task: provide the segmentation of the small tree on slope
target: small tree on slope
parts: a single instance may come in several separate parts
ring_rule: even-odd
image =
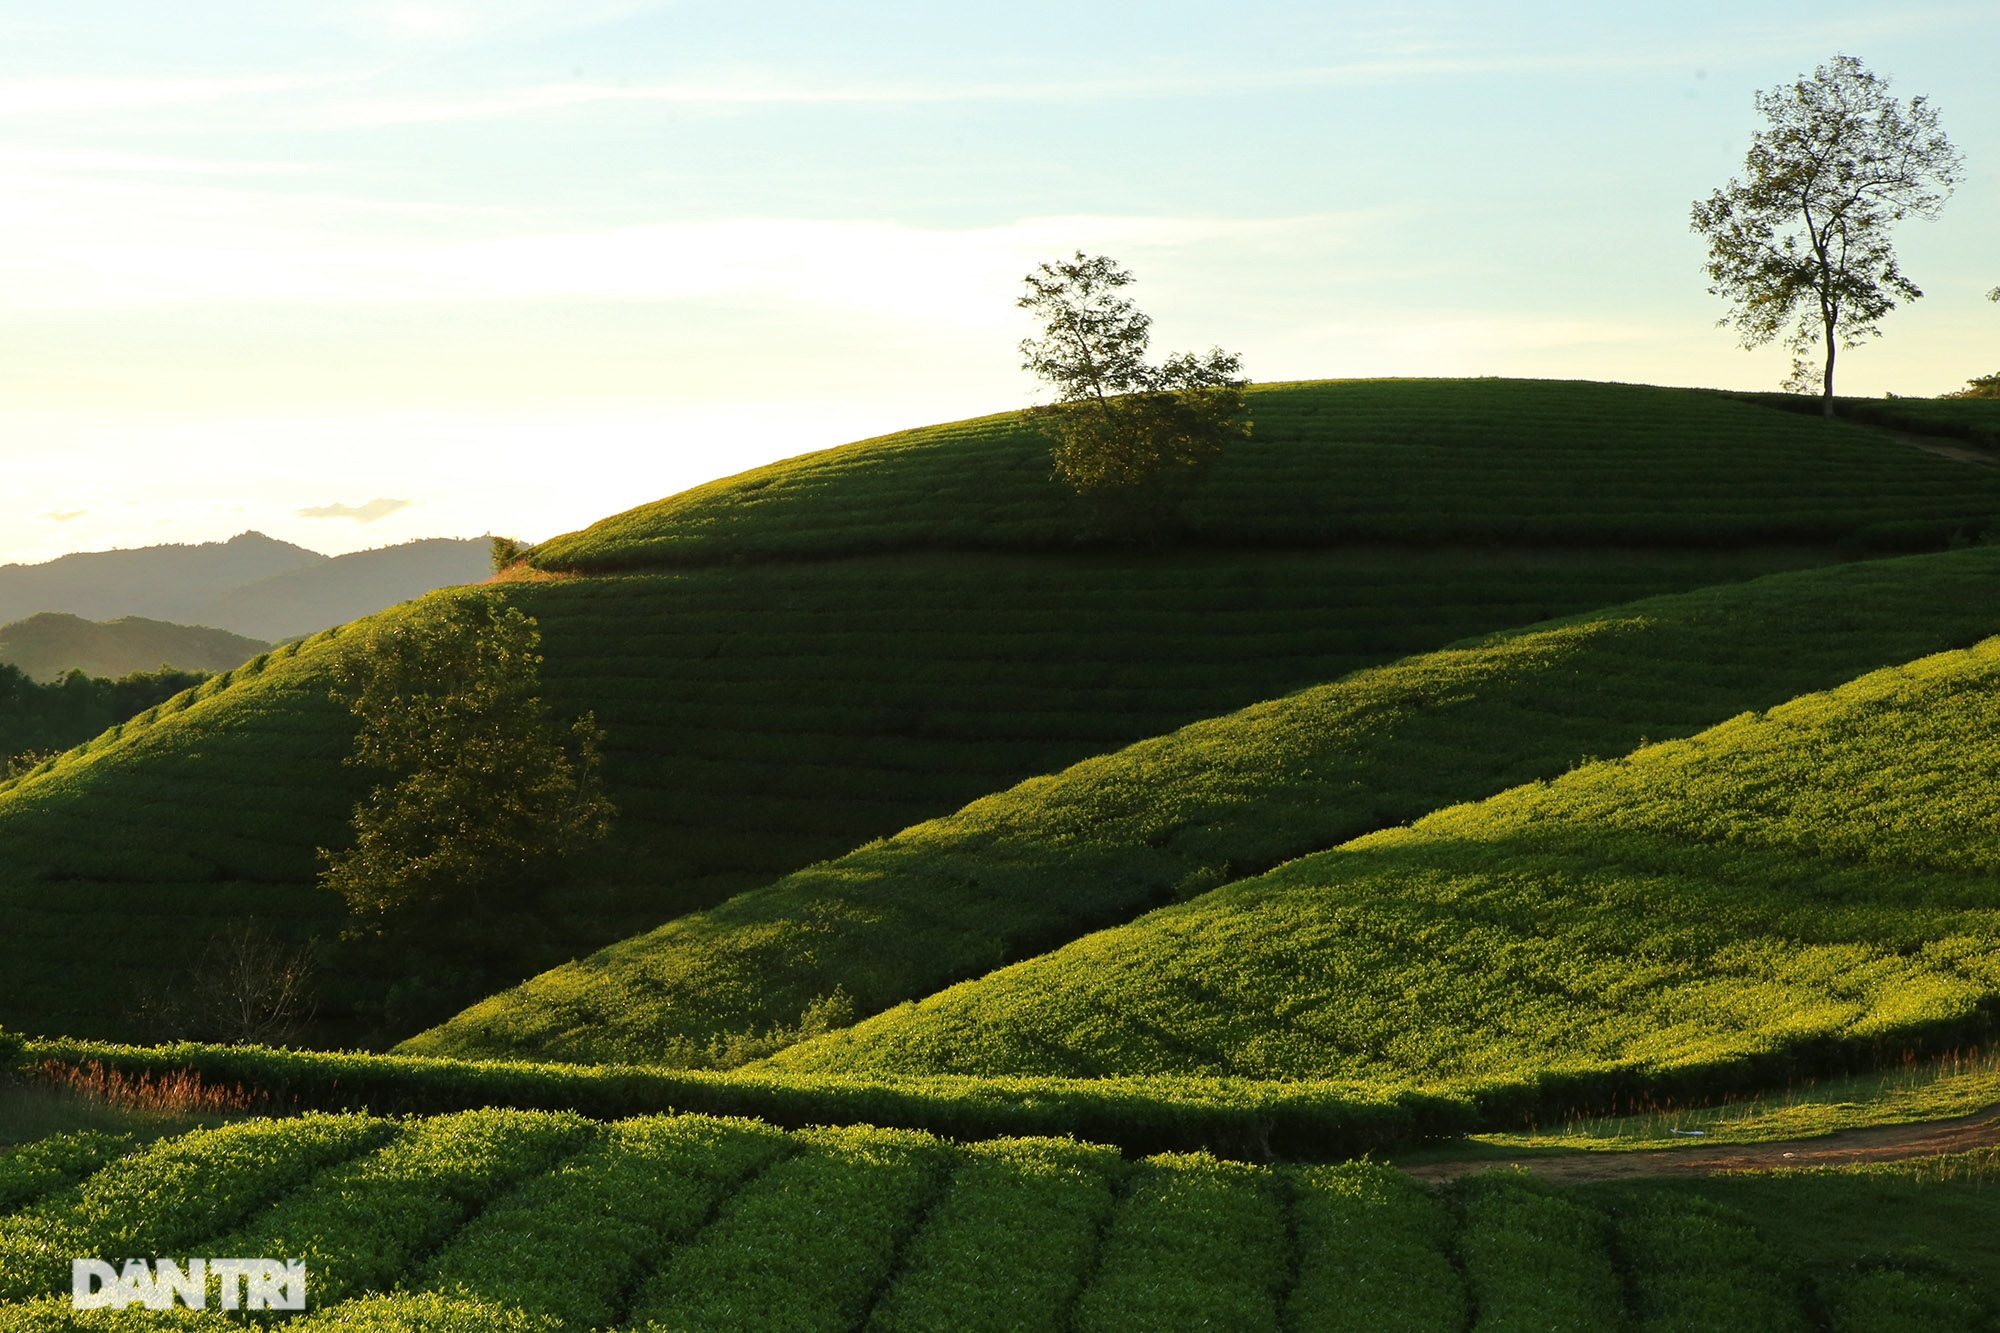
[[[1033,409],[1029,417],[1051,438],[1054,473],[1093,507],[1100,522],[1137,521],[1159,537],[1173,521],[1188,485],[1232,440],[1247,437],[1240,357],[1213,347],[1206,355],[1182,354],[1156,367],[1145,362],[1151,320],[1118,292],[1134,280],[1108,256],[1087,257],[1079,250],[1072,260],[1042,264],[1025,278],[1026,291],[1016,304],[1041,320],[1043,335],[1020,343],[1025,368],[1055,387],[1055,403]]]
[[[434,600],[374,629],[341,664],[335,693],[361,720],[350,762],[388,775],[353,812],[354,844],[341,852],[319,851],[326,864],[320,882],[342,894],[354,915],[375,928],[401,910],[425,905],[473,909],[488,892],[518,890],[548,873],[555,861],[606,835],[614,811],[597,787],[599,733],[589,713],[565,728],[553,722],[539,692],[539,635],[532,617],[484,598]]]
[[[1755,106],[1767,124],[1754,135],[1743,179],[1735,179],[1692,207],[1692,228],[1708,240],[1710,291],[1733,303],[1722,324],[1735,323],[1746,349],[1782,338],[1795,357],[1788,389],[1808,391],[1817,347],[1823,410],[1832,416],[1835,352],[1879,335],[1879,322],[1901,299],[1916,300],[1923,294],[1900,270],[1890,238],[1892,224],[1911,216],[1933,219],[1954,188],[1962,163],[1923,96],[1901,104],[1857,58],[1841,55],[1791,85],[1755,95]]]

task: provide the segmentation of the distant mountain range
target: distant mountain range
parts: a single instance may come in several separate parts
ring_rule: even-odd
[[[480,581],[490,573],[490,542],[485,539],[425,539],[334,558],[251,531],[222,542],[72,554],[42,564],[0,566],[0,626],[44,612],[61,612],[96,622],[132,617],[184,626],[212,627],[260,641],[277,641],[338,625],[442,586]]]
[[[186,671],[223,671],[234,667],[272,646],[266,642],[218,629],[186,626],[138,617],[124,617],[100,623],[62,612],[42,612],[0,627],[0,663],[11,664],[35,680],[51,680],[74,668],[91,676],[117,679],[135,672],[150,672],[164,665]]]

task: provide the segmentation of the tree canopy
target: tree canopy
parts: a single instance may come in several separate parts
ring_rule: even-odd
[[[1055,401],[1032,410],[1031,418],[1051,438],[1053,471],[1105,517],[1115,514],[1140,520],[1157,532],[1170,521],[1189,482],[1233,440],[1248,436],[1240,356],[1214,348],[1205,354],[1183,353],[1155,366],[1145,360],[1152,320],[1120,292],[1135,279],[1108,256],[1087,256],[1079,250],[1071,260],[1042,264],[1025,278],[1026,291],[1016,304],[1041,321],[1042,335],[1022,341],[1023,367],[1054,387]]]
[[[1787,388],[1805,392],[1815,379],[1812,357],[1818,353],[1817,379],[1827,414],[1832,415],[1835,354],[1880,334],[1879,321],[1902,300],[1918,300],[1923,292],[1901,271],[1890,236],[1892,225],[1909,217],[1934,218],[1956,184],[1963,163],[1924,96],[1903,103],[1856,57],[1840,55],[1792,84],[1756,94],[1755,107],[1766,123],[1753,137],[1743,174],[1692,207],[1692,228],[1707,239],[1710,292],[1732,302],[1722,324],[1734,323],[1746,348],[1780,340],[1795,356]]]
[[[606,835],[614,808],[598,789],[599,733],[589,713],[564,728],[554,721],[539,692],[539,633],[531,616],[484,598],[437,598],[373,628],[340,666],[336,693],[361,720],[350,762],[388,775],[353,812],[354,844],[339,852],[320,850],[326,865],[320,882],[341,893],[356,916],[373,923],[406,907],[441,904],[469,909],[489,890],[512,890],[547,872],[554,861]]]

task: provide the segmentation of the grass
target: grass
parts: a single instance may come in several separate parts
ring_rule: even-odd
[[[1863,671],[1978,639],[1997,625],[1989,608],[2000,589],[2000,549],[1980,549],[1810,570],[1645,600],[1401,660],[1201,722],[1027,782],[533,978],[403,1045],[412,1054],[650,1062],[684,1067],[734,1063],[788,1044],[833,1000],[867,1016],[1202,891],[1445,806],[1559,774],[1591,755],[1613,755],[1846,680]]]
[[[1026,1328],[1438,1329],[1793,1328],[1912,1330],[1987,1328],[2000,1290],[2000,1154],[1991,1151],[1867,1167],[1557,1185],[1503,1172],[1430,1188],[1372,1162],[1303,1170],[1169,1154],[1132,1162],[1069,1140],[1019,1140],[961,1145],[880,1129],[778,1133],[754,1124],[685,1116],[579,1127],[555,1117],[482,1112],[391,1127],[380,1122],[277,1122],[167,1141],[40,1202],[0,1207],[0,1237],[37,1234],[96,1215],[106,1228],[64,1236],[84,1253],[215,1254],[318,1218],[375,1216],[375,1233],[424,1238],[324,1256],[300,1330],[364,1333],[567,1333],[596,1327],[769,1329]],[[71,1314],[65,1273],[41,1263],[9,1272],[0,1317],[12,1333],[191,1325],[197,1314]],[[230,1177],[249,1189],[192,1210],[186,1188],[132,1189],[147,1179]],[[297,1150],[310,1141],[325,1161],[302,1177]],[[505,1174],[496,1174],[508,1142],[530,1147]],[[294,1163],[256,1171],[246,1149]]]
[[[1984,1032],[2000,999],[1993,879],[2000,862],[2000,796],[1990,783],[2000,708],[2000,640],[1988,640],[1731,720],[1686,740],[1659,744],[1323,852],[778,1054],[773,1067],[801,1071],[1058,1074],[1223,1073],[1266,1079],[1338,1077],[1369,1081],[1487,1079],[1530,1086],[1620,1078],[1648,1104],[1707,1096]]]
[[[92,1061],[78,1065],[46,1060],[17,1078],[0,1071],[0,1149],[71,1132],[107,1134],[133,1141],[146,1141],[203,1126],[215,1126],[251,1113],[260,1100],[243,1088],[215,1086],[190,1072],[130,1075]]]
[[[2000,477],[1892,446],[1866,424],[1821,421],[1708,391],[1579,382],[1496,380],[1375,380],[1260,385],[1248,391],[1254,436],[1216,466],[1187,517],[1190,539],[1201,543],[1319,545],[1374,541],[1420,544],[1505,541],[1658,545],[1826,542],[1855,537],[1877,523],[2000,514]],[[776,463],[620,514],[536,548],[529,560],[540,569],[590,572],[883,550],[1044,548],[1073,541],[1081,525],[1075,508],[1049,474],[1048,445],[1012,413],[891,435]]]

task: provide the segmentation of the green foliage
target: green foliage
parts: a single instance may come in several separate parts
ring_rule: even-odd
[[[1267,1172],[1201,1155],[1155,1157],[1138,1167],[1104,1237],[1098,1278],[1077,1303],[1072,1327],[1089,1331],[1213,1328],[1244,1331],[1278,1329],[1279,1290],[1290,1275],[1289,1245],[1277,1185]]]
[[[1470,1315],[1464,1281],[1451,1262],[1452,1219],[1441,1201],[1400,1171],[1370,1162],[1360,1161],[1296,1172],[1291,1178],[1293,1197],[1291,1220],[1300,1252],[1299,1271],[1285,1310],[1285,1326],[1297,1333],[1418,1333],[1464,1328]]]
[[[15,778],[38,767],[52,757],[201,683],[209,673],[168,668],[128,674],[114,681],[73,669],[46,683],[37,682],[15,665],[0,662],[0,780]]]
[[[497,571],[503,571],[520,562],[532,550],[532,546],[522,544],[514,538],[495,536],[491,539],[491,566]]]
[[[1562,546],[1733,547],[1761,543],[1831,543],[1878,522],[2000,514],[2000,476],[1908,450],[1862,424],[1801,419],[1718,392],[1598,383],[1502,380],[1390,380],[1266,384],[1245,390],[1257,432],[1218,458],[1184,508],[1184,537],[1191,543],[1312,547],[1381,541],[1416,548],[1471,542]],[[1072,543],[1071,501],[1047,480],[1046,439],[1019,413],[913,430],[810,454],[706,484],[541,543],[528,559],[537,569],[586,572],[717,565],[744,559],[808,558],[886,551],[1058,550]]]
[[[497,1300],[480,1300],[429,1293],[396,1293],[387,1295],[372,1295],[344,1302],[285,1324],[287,1333],[566,1333],[575,1326],[542,1314],[525,1311]]]
[[[540,636],[532,616],[481,598],[428,601],[405,617],[378,623],[337,669],[338,691],[361,723],[350,763],[391,775],[354,809],[354,844],[337,852],[320,851],[328,864],[320,882],[341,894],[356,915],[371,922],[410,907],[447,904],[455,911],[476,910],[483,891],[520,887],[548,874],[550,865],[606,835],[613,810],[596,788],[601,735],[589,713],[572,723],[566,744],[540,695]]]
[[[479,592],[536,617],[544,631],[546,698],[559,716],[593,712],[607,731],[603,774],[622,811],[614,835],[585,854],[559,893],[464,923],[449,952],[464,966],[395,997],[407,1023],[428,1024],[471,999],[1086,757],[1368,666],[1503,627],[1833,558],[1825,544],[1881,523],[1950,523],[1913,539],[1941,544],[2000,510],[2000,476],[1908,449],[1856,424],[1808,422],[1718,395],[1622,386],[1472,382],[1320,384],[1251,390],[1259,436],[1219,462],[1188,509],[1204,548],[1142,559],[1069,554],[1070,512],[1046,476],[1045,446],[1021,425],[956,427],[812,458],[696,492],[612,524],[638,546],[599,567],[654,562],[652,540],[707,567],[681,574],[512,583]],[[338,903],[313,889],[315,847],[339,846],[370,775],[343,765],[356,720],[328,697],[336,661],[367,634],[365,623],[245,665],[0,789],[1,1023],[31,1031],[134,1038],[138,991],[172,985],[224,924],[247,914],[278,922],[294,940],[340,934]],[[383,1017],[408,972],[395,957],[336,958],[309,1041],[355,1045],[409,1034]],[[760,965],[720,988],[716,1023],[696,1013],[695,1055],[739,1037],[746,1051],[842,982],[812,985],[749,1018],[735,1008],[770,976]],[[499,1049],[552,1050],[547,1028],[498,1033]],[[586,1050],[602,1029],[586,1021],[576,1055],[642,1054],[638,1040]],[[103,963],[95,985],[75,987],[71,959],[86,947]],[[145,921],[144,930],[96,930],[106,913]],[[901,552],[883,560],[822,559],[859,548]],[[1238,874],[1219,857],[1180,874]]]
[[[1562,773],[1586,755],[1623,753],[1647,738],[1682,734],[1892,662],[1969,641],[1992,626],[1986,607],[2000,588],[2000,551],[1980,550],[1796,573],[1646,601],[1365,670],[1036,778],[971,805],[530,980],[404,1045],[411,1053],[642,1060],[680,1065],[727,1064],[732,1033],[760,1032],[761,1043],[739,1042],[743,1055],[764,1055],[814,1026],[791,1020],[826,995],[846,995],[864,1017],[1182,897],[1450,804]]]
[[[2000,399],[2000,371],[1992,374],[1971,378],[1964,389],[1942,396],[1949,399]]]
[[[665,1268],[636,1297],[627,1325],[636,1330],[802,1333],[855,1328],[878,1286],[890,1275],[900,1245],[938,1189],[953,1157],[946,1145],[924,1134],[871,1128],[807,1130],[795,1135],[798,1151],[757,1178],[727,1203],[713,1224],[671,1256]]]
[[[1545,1333],[1546,1329],[1593,1333],[1626,1327],[1623,1293],[1608,1245],[1606,1220],[1601,1213],[1525,1176],[1496,1173],[1467,1179],[1458,1189],[1464,1215],[1457,1248],[1481,1329],[1501,1333]]]
[[[1504,1116],[1503,1083],[1527,1095],[1523,1118],[1560,1087],[1683,1099],[1889,1052],[1975,1040],[2000,997],[1992,887],[2000,862],[2000,794],[1987,780],[2000,727],[2000,639],[1928,658],[1669,742],[1366,837],[1000,971],[773,1057],[781,1069],[872,1073],[1229,1074],[1247,1077],[1491,1081],[1490,1111]]]
[[[6,1235],[33,1232],[68,1254],[261,1253],[310,1220],[327,1252],[310,1261],[312,1311],[287,1325],[306,1333],[558,1333],[589,1328],[866,1329],[1464,1329],[1578,1329],[1967,1330],[1988,1327],[2000,1264],[1990,1240],[2000,1211],[1994,1151],[1851,1168],[1612,1180],[1567,1186],[1502,1172],[1435,1189],[1367,1161],[1315,1169],[1246,1166],[1197,1155],[1124,1163],[1110,1150],[1065,1140],[1017,1140],[959,1145],[881,1129],[778,1131],[691,1115],[582,1127],[573,1118],[488,1112],[409,1123],[382,1150],[296,1182],[272,1208],[267,1185],[214,1206],[253,1224],[230,1233],[190,1210],[192,1180],[217,1180],[226,1197],[243,1175],[210,1135],[190,1135],[104,1169],[83,1187],[0,1219]],[[12,1333],[210,1327],[214,1313],[72,1312],[62,1294],[0,1296],[0,1323]],[[179,1223],[125,1227],[100,1245],[48,1227],[54,1204],[140,1185],[149,1159],[155,1198],[125,1214],[161,1213],[165,1186]],[[310,1122],[262,1122],[265,1143],[314,1132]]]
[[[376,1151],[322,1173],[310,1185],[255,1218],[248,1227],[212,1243],[218,1253],[305,1259],[314,1304],[330,1304],[359,1293],[387,1288],[419,1258],[456,1234],[474,1211],[520,1180],[536,1175],[587,1142],[588,1122],[569,1114],[488,1108],[416,1122]]]
[[[1139,1152],[1198,1149],[1249,1160],[1268,1160],[1274,1153],[1312,1159],[1347,1155],[1435,1137],[1455,1137],[1481,1123],[1481,1088],[1419,1090],[1339,1081],[1276,1082],[1231,1079],[867,1078],[786,1074],[758,1070],[677,1072],[643,1067],[475,1061],[179,1043],[157,1047],[130,1047],[62,1040],[33,1043],[35,1057],[71,1063],[88,1060],[129,1077],[189,1072],[213,1084],[254,1086],[281,1106],[429,1113],[490,1105],[562,1109],[605,1118],[677,1109],[759,1117],[784,1126],[862,1123],[916,1128],[959,1139],[1025,1135],[1082,1137]]]
[[[1929,1263],[1915,1269],[1859,1262],[1822,1282],[1820,1289],[1832,1333],[1956,1333],[1989,1327],[1986,1304],[1968,1284],[1936,1271]]]
[[[1357,552],[1099,556],[1077,561],[942,555],[619,578],[521,582],[434,597],[495,597],[536,617],[543,630],[545,697],[560,716],[592,711],[607,731],[603,774],[621,810],[611,837],[577,860],[562,886],[523,906],[435,924],[450,945],[436,972],[461,964],[481,984],[401,1029],[375,1020],[405,964],[350,948],[329,960],[313,1043],[345,1046],[407,1035],[504,986],[1045,771],[1362,666],[1535,618],[1792,566],[1797,552],[1521,555]],[[132,1022],[139,990],[174,986],[220,928],[247,915],[280,922],[291,937],[336,938],[346,924],[339,899],[314,888],[314,846],[339,846],[370,779],[340,760],[352,751],[356,719],[330,697],[335,664],[364,639],[374,620],[277,650],[62,757],[44,774],[0,791],[1,1021],[31,1031],[152,1039]],[[808,990],[763,1020],[723,1023],[723,1038],[791,1026],[832,984]],[[75,987],[72,958],[86,947],[104,964],[95,986]],[[104,913],[143,915],[147,930],[103,932],[93,925]]]
[[[1615,1215],[1616,1246],[1622,1254],[1642,1326],[1668,1333],[1701,1333],[1718,1328],[1743,1327],[1778,1333],[1804,1333],[1811,1325],[1800,1306],[1801,1275],[1792,1271],[1762,1242],[1749,1218],[1739,1210],[1699,1196],[1652,1195]]]
[[[0,1302],[68,1291],[72,1257],[175,1256],[210,1240],[333,1165],[379,1142],[388,1127],[367,1117],[310,1115],[296,1119],[248,1121],[167,1139],[103,1168],[76,1187],[48,1197],[22,1212],[0,1218]]]
[[[1852,56],[1839,55],[1794,83],[1757,94],[1754,105],[1767,124],[1754,135],[1742,180],[1734,179],[1692,208],[1692,228],[1708,241],[1710,292],[1732,302],[1729,316],[1749,348],[1781,338],[1795,357],[1790,387],[1804,392],[1818,379],[1826,414],[1832,415],[1835,352],[1879,335],[1879,322],[1898,302],[1921,298],[1922,292],[1901,272],[1889,234],[1894,224],[1912,215],[1934,219],[1962,170],[1962,159],[1940,129],[1936,112],[1921,95],[1906,106],[1888,93],[1888,84]],[[1818,345],[1823,357],[1817,378],[1808,362]]]
[[[791,1147],[785,1135],[756,1123],[693,1116],[626,1120],[606,1127],[594,1145],[485,1210],[430,1262],[422,1286],[468,1302],[487,1301],[579,1327],[611,1327],[622,1313],[621,1299],[667,1248],[683,1243],[701,1228],[722,1200]]]
[[[1117,292],[1134,279],[1107,256],[1087,257],[1079,250],[1073,260],[1042,264],[1025,279],[1027,290],[1017,303],[1042,322],[1042,336],[1021,343],[1025,368],[1053,387],[1056,402],[1030,411],[1028,421],[1053,440],[1054,475],[1094,505],[1099,524],[1116,517],[1144,525],[1140,530],[1158,537],[1178,516],[1180,503],[1192,482],[1232,441],[1248,438],[1240,358],[1216,348],[1205,356],[1182,354],[1155,368],[1144,361],[1151,320]]]
[[[1115,1150],[1066,1140],[1014,1139],[968,1144],[944,1198],[909,1244],[895,1281],[873,1312],[868,1328],[879,1333],[921,1333],[946,1327],[969,1333],[1059,1333],[1068,1327],[1066,1315],[1096,1260],[1097,1242],[1113,1206],[1113,1186],[1125,1171]]]
[[[4,1027],[0,1027],[0,1080],[4,1080],[20,1062],[23,1054],[23,1041],[19,1035],[7,1031]]]
[[[0,1214],[8,1213],[54,1190],[71,1184],[124,1153],[132,1143],[129,1135],[85,1131],[55,1135],[0,1153]]]

